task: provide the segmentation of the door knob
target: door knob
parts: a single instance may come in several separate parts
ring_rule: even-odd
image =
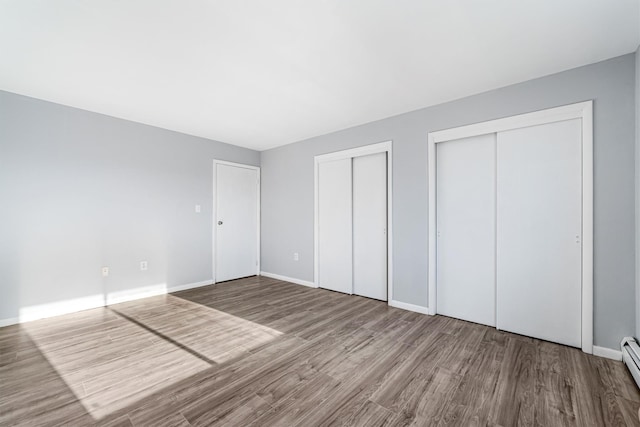
[[[218,225],[223,225],[223,221],[218,221]]]

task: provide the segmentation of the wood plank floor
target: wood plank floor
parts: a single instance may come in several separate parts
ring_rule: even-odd
[[[392,308],[383,302],[300,286],[267,278],[252,277],[163,296],[159,296],[0,329],[0,425],[200,426],[205,425],[255,426],[314,426],[319,425],[387,426],[416,425],[569,426],[638,425],[639,392],[622,363],[587,355],[576,349],[498,331],[491,328],[441,316],[427,316]]]

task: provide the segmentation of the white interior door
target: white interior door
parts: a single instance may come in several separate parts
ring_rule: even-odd
[[[215,221],[216,233],[215,258],[215,278],[216,282],[224,281],[257,274],[258,261],[257,257],[258,235],[258,171],[255,169],[216,163],[216,217]]]
[[[437,313],[495,327],[495,134],[485,135],[440,143],[436,145],[437,167],[436,185],[437,209]]]
[[[497,141],[497,325],[500,329],[577,347],[581,347],[581,214],[582,181],[581,172],[581,119],[565,121],[498,133]]]
[[[351,294],[353,290],[352,223],[352,159],[339,160],[322,162],[318,164],[318,235],[318,287]]]
[[[387,154],[385,152],[352,158],[353,174],[353,294],[386,301],[387,297]]]

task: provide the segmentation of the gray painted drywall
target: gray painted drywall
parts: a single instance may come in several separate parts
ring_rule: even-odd
[[[622,337],[633,333],[635,328],[634,181],[634,53],[613,59],[393,117],[266,151],[261,153],[262,181],[262,271],[309,281],[313,281],[313,232],[314,156],[321,154],[393,139],[393,205],[394,299],[427,307],[427,132],[593,99],[594,103],[594,222],[594,343],[599,346],[617,348]],[[299,262],[292,259],[294,251],[300,254]]]
[[[635,53],[635,133],[635,157],[636,189],[635,198],[636,204],[635,208],[636,238],[636,317],[635,337],[640,339],[640,45]]]
[[[259,152],[0,91],[0,319],[17,318],[21,308],[164,283],[171,286],[209,280],[212,276],[212,162],[214,158],[259,166]],[[107,280],[101,277],[101,266],[109,266],[111,271]],[[141,260],[148,260],[148,270],[142,273],[138,267]],[[201,214],[194,213],[196,203],[202,206]]]

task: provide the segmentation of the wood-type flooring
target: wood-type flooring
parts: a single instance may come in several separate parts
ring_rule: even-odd
[[[622,362],[588,355],[577,349],[512,334],[480,325],[441,316],[429,316],[390,307],[384,302],[307,287],[263,277],[253,277],[12,326],[0,328],[0,425],[135,426],[331,426],[434,426],[438,425],[483,426],[580,426],[639,425],[640,393]]]

